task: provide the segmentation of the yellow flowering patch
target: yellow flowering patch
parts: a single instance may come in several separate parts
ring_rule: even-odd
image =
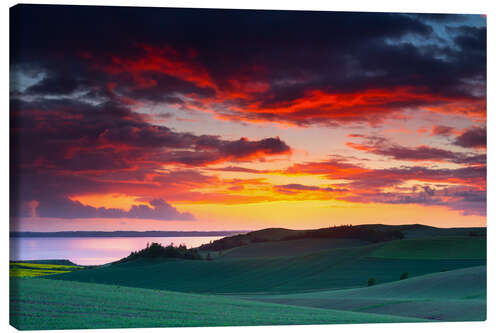
[[[32,277],[57,274],[72,272],[71,271],[55,270],[30,269],[16,268],[12,268],[11,266],[10,272],[10,276],[13,277]]]
[[[27,263],[21,262],[10,262],[10,277],[32,277],[66,273],[77,270],[84,268],[79,266],[48,264]]]
[[[45,264],[17,262],[11,262],[10,265],[11,266],[35,269],[57,269],[55,270],[63,269],[74,270],[84,268],[80,266],[63,265],[51,264]]]

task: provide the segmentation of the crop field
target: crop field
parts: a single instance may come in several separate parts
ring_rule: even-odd
[[[77,270],[81,269],[84,267],[74,265],[70,265],[48,264],[44,263],[24,262],[10,262],[9,266],[10,276],[13,277],[30,277],[50,275],[57,274],[68,273]]]
[[[318,324],[382,322],[406,322],[419,320],[397,316],[362,313],[258,302],[238,299],[222,296],[189,294],[165,291],[75,282],[50,280],[42,278],[11,278],[11,324],[21,330],[40,329],[122,328],[131,327],[205,326],[264,325],[280,325],[313,323]]]

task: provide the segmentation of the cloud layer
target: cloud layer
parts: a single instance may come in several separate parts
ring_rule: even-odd
[[[486,26],[480,15],[443,15],[283,11],[203,10],[192,9],[17,5],[11,11],[10,167],[11,217],[82,218],[120,218],[187,221],[195,219],[194,214],[173,207],[179,203],[237,204],[286,200],[338,200],[346,202],[442,206],[469,215],[485,215],[486,202]],[[131,208],[107,208],[103,205],[85,203],[84,196],[121,194],[135,200]],[[405,141],[380,131],[399,121],[427,133],[425,138]],[[314,131],[326,128],[338,142],[318,141]],[[193,115],[193,126],[178,129],[178,120]],[[296,136],[275,136],[276,129],[295,129]],[[423,128],[423,115],[440,121]],[[238,135],[244,126],[255,128],[251,135]],[[329,156],[317,157],[317,151],[326,151]],[[209,121],[221,127],[208,128]],[[346,150],[355,156],[341,156]]]
[[[301,126],[316,124],[335,126],[348,123],[375,124],[409,110],[420,108],[434,112],[466,115],[480,119],[485,117],[486,27],[465,24],[467,20],[481,20],[480,16],[460,15],[444,20],[417,15],[374,13],[306,12],[172,9],[87,7],[76,10],[70,7],[40,6],[19,6],[13,12],[13,24],[17,24],[12,41],[11,54],[24,72],[44,72],[44,78],[26,90],[31,94],[70,94],[87,92],[90,99],[110,93],[129,103],[162,103],[187,109],[214,113],[221,119],[254,122],[278,122]]]

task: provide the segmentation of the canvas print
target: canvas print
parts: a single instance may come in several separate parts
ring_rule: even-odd
[[[212,326],[288,325],[469,321],[486,321],[486,15],[359,12],[35,5],[17,5],[10,9],[10,324],[21,330]]]

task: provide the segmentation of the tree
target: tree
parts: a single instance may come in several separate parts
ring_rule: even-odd
[[[212,258],[210,252],[208,252],[206,256],[206,260],[208,260],[208,261],[212,260]]]
[[[401,280],[407,279],[409,275],[409,273],[407,272],[405,272],[401,274],[400,279]]]
[[[376,279],[372,277],[368,279],[367,284],[368,286],[372,286],[376,284]]]

